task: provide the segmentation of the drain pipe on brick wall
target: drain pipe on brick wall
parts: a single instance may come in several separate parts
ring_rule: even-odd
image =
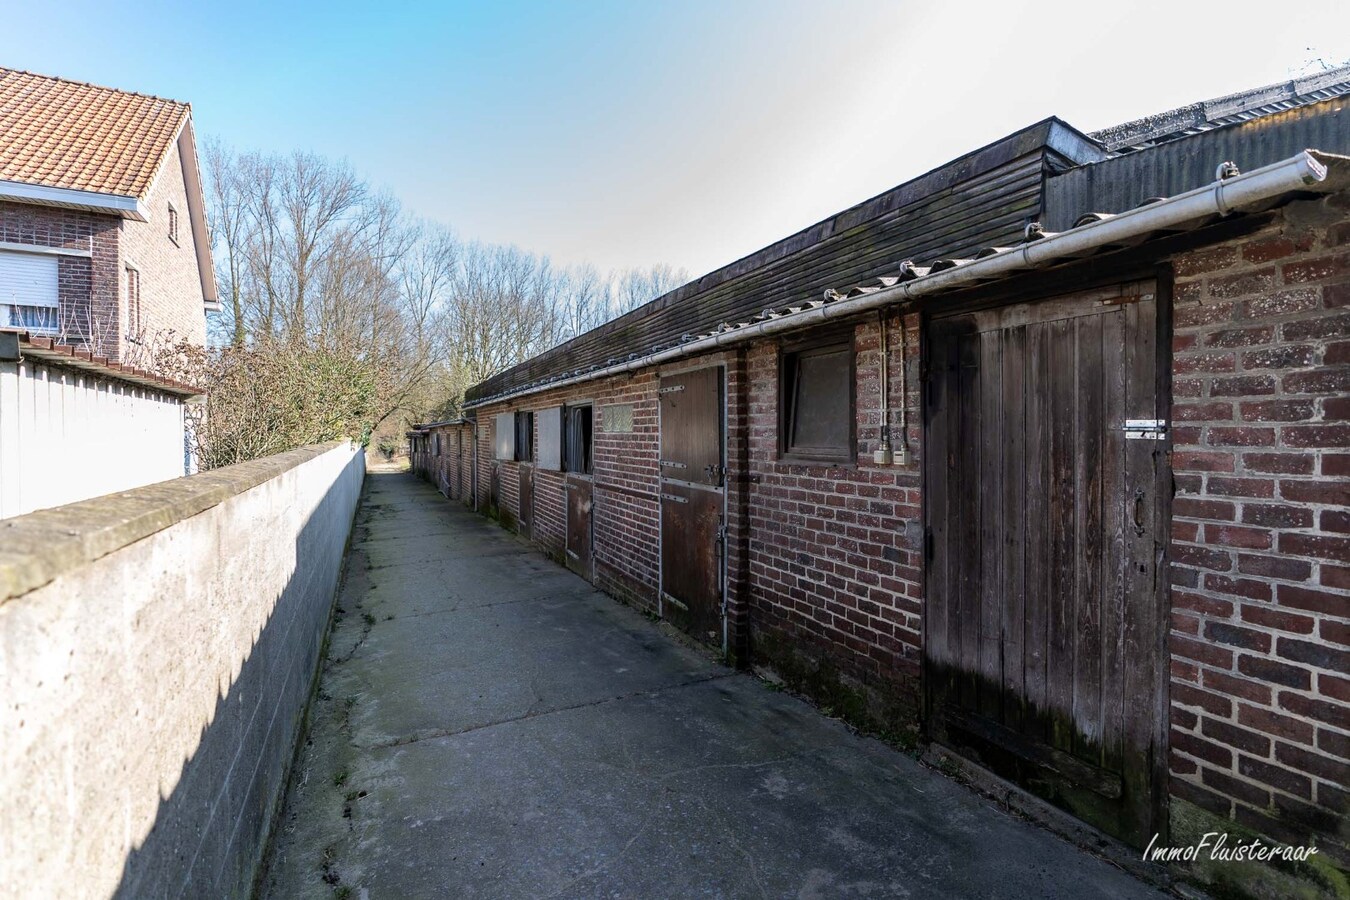
[[[880,368],[880,442],[874,453],[874,462],[878,465],[892,465],[893,455],[890,437],[890,386],[888,374],[888,351],[886,309],[878,309]]]
[[[899,377],[900,395],[901,399],[899,411],[900,415],[899,450],[895,460],[896,464],[903,466],[909,465],[911,461],[910,450],[908,446],[908,401],[907,378],[907,335],[904,323],[904,314],[900,313],[900,329],[901,339],[899,345],[900,358],[899,363],[900,372]]]

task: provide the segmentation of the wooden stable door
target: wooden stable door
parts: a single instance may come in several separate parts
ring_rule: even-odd
[[[590,478],[569,474],[566,479],[566,522],[567,528],[565,554],[567,567],[588,580],[594,580],[592,547],[593,543],[592,524],[593,498],[593,484]]]
[[[1166,443],[1160,431],[1155,289],[1151,282],[931,321],[929,328],[926,415],[927,612],[925,626],[925,678],[930,730],[936,739],[1126,842],[1141,846],[1159,829],[1165,761],[1162,649],[1166,592],[1160,581]]]
[[[533,537],[534,504],[533,499],[534,475],[534,467],[529,464],[521,464],[518,468],[518,532],[527,537]]]
[[[703,642],[722,644],[724,523],[724,405],[722,368],[713,367],[661,377],[659,389],[660,407],[661,575],[663,616]]]

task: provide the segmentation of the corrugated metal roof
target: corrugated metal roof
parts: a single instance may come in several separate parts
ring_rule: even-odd
[[[1350,154],[1350,94],[1252,117],[1234,116],[1232,122],[1112,158],[1052,174],[1046,182],[1043,223],[1051,230],[1068,229],[1084,211],[1129,209],[1152,197],[1171,196],[1213,181],[1218,165],[1230,160],[1243,171],[1251,171],[1313,146],[1332,153]]]
[[[1129,153],[1215,129],[1350,94],[1350,65],[1284,82],[1260,87],[1162,112],[1095,132],[1090,135],[1112,153]]]

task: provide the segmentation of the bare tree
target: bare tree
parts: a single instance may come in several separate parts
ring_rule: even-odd
[[[684,274],[665,265],[600,275],[591,265],[559,270],[549,259],[514,247],[460,241],[445,227],[410,220],[394,197],[374,191],[345,164],[305,152],[286,155],[234,152],[213,141],[206,150],[217,277],[228,302],[212,333],[229,348],[195,356],[152,340],[159,364],[211,382],[211,415],[231,419],[200,431],[222,449],[202,449],[205,462],[237,459],[294,440],[356,428],[364,439],[374,429],[399,430],[411,420],[456,412],[467,387],[662,294],[682,281]],[[251,434],[257,428],[274,429],[277,439]],[[295,370],[296,359],[323,371]]]

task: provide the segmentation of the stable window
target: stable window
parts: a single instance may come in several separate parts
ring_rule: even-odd
[[[564,467],[566,471],[581,474],[591,474],[593,465],[592,454],[592,438],[593,426],[592,405],[588,405],[565,407]]]
[[[605,406],[602,411],[603,421],[603,430],[607,433],[623,434],[632,433],[634,429],[634,409],[631,403]]]
[[[441,455],[441,437],[438,432],[434,437],[434,453],[437,457]]]
[[[527,411],[518,411],[515,415],[515,460],[523,462],[529,462],[534,460],[533,449],[533,412]]]
[[[562,469],[562,408],[556,406],[539,410],[534,414],[537,423],[538,439],[536,458],[538,468],[557,472]]]
[[[780,427],[782,457],[788,460],[837,463],[854,461],[854,355],[851,336],[837,336],[829,340],[785,346],[782,356],[780,408],[782,412]]]

